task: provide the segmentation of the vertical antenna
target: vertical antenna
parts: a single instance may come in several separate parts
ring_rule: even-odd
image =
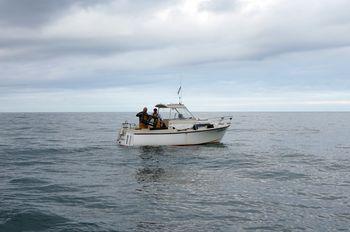
[[[182,104],[182,77],[180,81],[180,86],[177,92],[179,100],[179,104]]]

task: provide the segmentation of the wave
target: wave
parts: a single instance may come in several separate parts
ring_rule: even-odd
[[[79,147],[65,148],[61,147],[37,148],[38,147],[32,148],[26,148],[22,149],[18,148],[8,149],[4,149],[5,153],[12,155],[16,155],[17,157],[20,155],[42,155],[63,154],[78,153],[89,152],[103,149],[102,147],[98,146],[87,146],[85,147]]]
[[[300,173],[297,173],[286,170],[283,170],[279,171],[260,171],[248,172],[248,176],[254,179],[273,179],[281,181],[291,180],[298,179],[303,179],[308,178],[308,176],[304,174]]]
[[[28,210],[24,211],[15,213],[11,212],[1,212],[1,217],[6,218],[0,225],[0,231],[11,231],[15,232],[20,231],[36,231],[48,229],[52,228],[61,224],[63,224],[69,221],[67,218],[54,214],[46,212],[39,211],[33,210]]]
[[[26,184],[48,184],[49,182],[39,179],[35,178],[27,177],[23,177],[25,178],[16,178],[9,181],[10,183],[15,184],[21,184],[19,185]]]

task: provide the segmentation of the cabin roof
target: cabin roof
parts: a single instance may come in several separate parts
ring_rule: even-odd
[[[180,103],[176,104],[159,104],[155,105],[155,107],[160,108],[186,108],[185,105],[184,105]]]

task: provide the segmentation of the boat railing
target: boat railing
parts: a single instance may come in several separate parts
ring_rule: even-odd
[[[123,123],[122,124],[122,128],[127,129],[132,129],[136,128],[136,124],[134,123],[130,123],[126,121]]]
[[[222,123],[229,123],[227,124],[231,123],[233,117],[231,116],[223,116],[219,117],[215,117],[202,119],[197,119],[200,121],[208,121],[217,123],[221,124]]]

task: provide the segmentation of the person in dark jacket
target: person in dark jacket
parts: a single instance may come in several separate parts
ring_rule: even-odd
[[[158,112],[157,108],[154,108],[153,112],[152,117],[154,121],[153,126],[153,128],[161,128],[162,122],[162,120],[160,114]]]
[[[141,112],[137,113],[136,117],[140,118],[139,119],[139,128],[142,129],[147,129],[149,124],[150,119],[151,121],[152,116],[147,113],[147,107],[144,107],[142,112],[141,110]]]

